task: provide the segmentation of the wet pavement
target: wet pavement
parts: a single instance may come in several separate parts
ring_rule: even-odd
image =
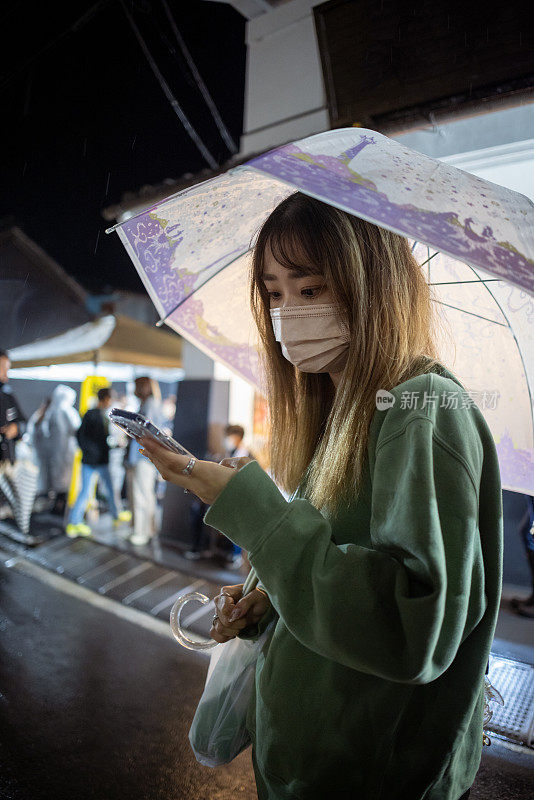
[[[168,628],[169,611],[175,595],[190,586],[212,597],[222,584],[241,581],[239,573],[226,573],[212,564],[189,563],[178,555],[162,558],[156,547],[135,550],[119,541],[68,540],[64,535],[32,549],[2,540],[0,544],[0,716],[0,798],[36,800],[43,798],[153,799],[221,800],[238,797],[257,800],[249,750],[241,754],[232,765],[212,770],[196,763],[186,736],[204,684],[208,656],[184,650],[173,641]],[[491,748],[484,748],[482,762],[471,795],[471,800],[531,800],[534,780],[534,750],[506,742],[493,735]],[[504,601],[493,651],[532,663],[534,650],[526,643],[532,630],[531,622],[509,614]],[[212,609],[193,604],[189,628],[200,637],[207,636]]]
[[[190,800],[257,799],[249,751],[244,752],[230,765],[213,770],[196,763],[186,736],[203,687],[208,660],[205,655],[187,651],[177,645],[169,633],[163,636],[87,601],[68,594],[34,576],[2,565],[0,569],[0,597],[2,624],[0,649],[0,797],[12,800],[71,800],[124,798]]]
[[[63,535],[54,537],[36,547],[28,547],[10,540],[3,540],[3,548],[14,556],[24,558],[33,563],[126,606],[140,610],[152,616],[168,622],[171,608],[178,596],[196,591],[211,599],[218,594],[222,586],[244,582],[245,574],[223,568],[213,559],[191,562],[156,541],[145,547],[135,547],[116,534],[71,539]],[[204,640],[208,637],[214,608],[212,602],[202,606],[196,601],[183,609],[183,622],[197,639]]]

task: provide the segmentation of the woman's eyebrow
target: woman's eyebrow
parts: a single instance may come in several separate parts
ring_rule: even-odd
[[[307,272],[303,272],[289,271],[289,278],[296,279],[304,277],[308,277],[317,274],[311,271]],[[264,281],[269,281],[278,280],[277,276],[269,273],[264,273],[262,277]]]

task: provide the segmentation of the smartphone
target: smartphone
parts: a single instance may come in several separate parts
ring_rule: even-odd
[[[171,437],[162,431],[148,419],[141,414],[117,408],[112,408],[108,413],[110,420],[130,436],[135,439],[145,436],[149,436],[153,438],[168,449],[179,454],[194,457],[189,451]]]

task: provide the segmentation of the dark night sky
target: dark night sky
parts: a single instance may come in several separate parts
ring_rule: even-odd
[[[4,6],[0,20],[4,43],[0,53],[4,143],[0,197],[0,218],[10,217],[88,290],[98,291],[107,286],[145,291],[117,236],[103,234],[110,224],[101,217],[101,208],[118,202],[123,192],[203,169],[207,165],[167,101],[136,40],[118,0],[72,0],[67,4],[31,0]],[[238,145],[242,127],[245,69],[245,20],[229,4],[199,0],[168,0],[174,19],[225,122]],[[159,67],[181,105],[214,157],[221,163],[231,157],[181,55],[160,0],[126,0],[129,7]],[[83,24],[72,31],[72,25],[90,9],[95,9]],[[65,35],[44,53],[34,56],[66,31]]]

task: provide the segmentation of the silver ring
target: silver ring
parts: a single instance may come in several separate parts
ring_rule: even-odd
[[[192,457],[193,458],[190,458],[188,463],[186,467],[181,471],[184,475],[190,476],[193,469],[196,463],[196,459]]]
[[[219,615],[214,615],[212,621],[212,628],[215,624],[215,621],[219,619],[218,616]]]

